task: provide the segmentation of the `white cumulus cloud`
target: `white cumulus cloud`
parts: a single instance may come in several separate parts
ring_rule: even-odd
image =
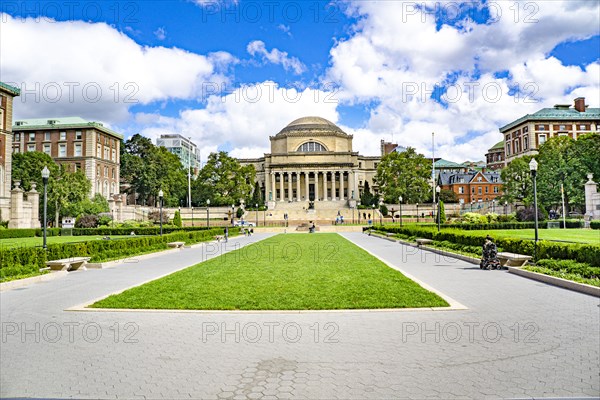
[[[249,43],[247,47],[247,52],[253,56],[259,56],[270,63],[280,65],[287,71],[291,70],[294,73],[298,75],[306,71],[306,67],[298,58],[289,56],[287,52],[281,51],[275,48],[270,51],[267,50],[264,41],[256,40]]]

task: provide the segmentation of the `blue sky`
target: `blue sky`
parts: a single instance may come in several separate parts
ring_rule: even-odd
[[[172,131],[192,136],[207,151],[226,149],[240,156],[260,156],[269,146],[267,137],[274,134],[289,121],[311,112],[331,119],[355,136],[355,147],[366,154],[377,153],[379,139],[392,139],[428,152],[427,138],[434,129],[441,139],[436,154],[481,160],[487,147],[499,140],[498,126],[557,101],[570,102],[579,95],[586,95],[593,106],[598,106],[600,34],[598,2],[517,2],[513,5],[495,2],[435,3],[432,9],[422,9],[419,3],[401,2],[237,1],[172,1],[59,3],[52,1],[2,3],[2,30],[16,35],[1,35],[0,66],[2,80],[30,87],[55,82],[64,87],[64,82],[96,83],[104,89],[101,101],[55,101],[32,101],[31,96],[15,107],[16,118],[75,115],[102,121],[128,136],[139,131],[151,137]],[[501,101],[495,102],[488,93],[476,93],[470,106],[463,96],[457,101],[445,99],[457,88],[465,89],[466,82],[506,89]],[[274,99],[255,102],[243,96],[236,102],[231,99],[245,87],[264,88],[274,84]],[[536,104],[514,104],[514,94],[526,84],[535,84]],[[294,88],[302,93],[302,101],[281,100],[281,91]],[[133,103],[122,101],[126,83],[137,84]],[[202,88],[207,83],[219,85],[209,103]],[[120,88],[118,101],[105,101],[116,83]],[[46,58],[34,56],[38,45]],[[408,95],[411,87],[419,87],[418,94]]]

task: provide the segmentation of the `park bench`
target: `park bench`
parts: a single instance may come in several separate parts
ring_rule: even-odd
[[[172,248],[183,248],[185,244],[185,242],[171,242],[166,244]]]
[[[418,238],[417,237],[416,242],[418,247],[420,247],[424,245],[430,244],[434,241],[430,239]]]
[[[500,260],[501,266],[506,267],[512,266],[513,267],[521,267],[526,265],[528,261],[533,258],[530,256],[513,253],[505,252],[501,252],[497,254],[498,259]]]
[[[387,237],[392,237],[396,234],[395,233],[391,233],[389,232],[384,235]]]
[[[46,261],[46,265],[52,270],[59,271],[72,271],[80,269],[86,270],[85,264],[90,260],[90,257],[72,257],[66,259]]]
[[[225,236],[223,235],[216,235],[215,238],[219,243],[220,241],[225,239]]]

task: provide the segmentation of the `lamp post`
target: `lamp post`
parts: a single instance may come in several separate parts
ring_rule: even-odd
[[[400,226],[403,226],[402,215],[402,206],[401,206],[403,198],[401,197],[403,196],[399,196],[399,205],[400,221]]]
[[[207,228],[211,227],[210,226],[210,222],[209,224],[210,218],[210,213],[209,209],[210,203],[210,199],[207,199]]]
[[[416,203],[416,208],[417,212],[416,210],[417,216],[417,223],[419,223],[419,205],[420,204]]]
[[[258,203],[255,204],[256,220],[256,225],[258,228]]]
[[[440,232],[441,218],[441,213],[440,196],[439,196],[441,189],[439,185],[438,185],[435,190],[438,196],[437,197],[437,222],[438,232]]]
[[[43,215],[43,224],[44,222],[43,231],[43,249],[46,250],[47,248],[47,186],[50,172],[46,165],[41,172],[43,181],[44,188],[44,192]]]
[[[472,200],[470,204],[471,204],[470,207],[470,212],[473,212],[474,200]]]
[[[163,199],[164,193],[161,188],[158,193],[159,199],[159,203],[160,211],[159,215],[160,223],[160,236],[164,235],[163,234]]]
[[[360,208],[358,206],[362,205],[361,204],[360,201],[357,201],[357,207],[358,219],[358,223],[360,226],[361,221]]]
[[[371,225],[373,225],[373,221],[375,216],[374,212],[375,208],[375,204],[373,204],[372,207],[372,214]]]
[[[267,207],[265,206],[263,210],[263,226],[267,227],[266,226],[266,211]]]
[[[537,189],[536,180],[538,165],[537,161],[533,157],[529,164],[531,174],[533,182],[534,196],[534,213],[535,231],[534,254],[534,261],[536,258],[537,249],[538,235],[538,217],[537,194]]]
[[[231,225],[234,226],[235,210],[235,206],[233,203],[231,207],[232,208],[231,219]]]
[[[381,211],[383,203],[383,199],[380,199],[379,205],[380,219],[380,225],[382,225],[382,211]]]
[[[507,207],[508,203],[509,202],[505,201],[504,206],[504,212],[506,218],[507,215]]]
[[[496,214],[495,213],[495,199],[492,199],[492,213]]]
[[[191,215],[192,223],[192,227],[194,227],[194,215],[193,213],[194,209],[192,205],[191,210]]]

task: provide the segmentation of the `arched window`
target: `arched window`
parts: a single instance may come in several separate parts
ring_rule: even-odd
[[[313,142],[306,142],[299,147],[297,151],[300,152],[324,152],[328,150],[324,147],[324,146],[319,143]]]

